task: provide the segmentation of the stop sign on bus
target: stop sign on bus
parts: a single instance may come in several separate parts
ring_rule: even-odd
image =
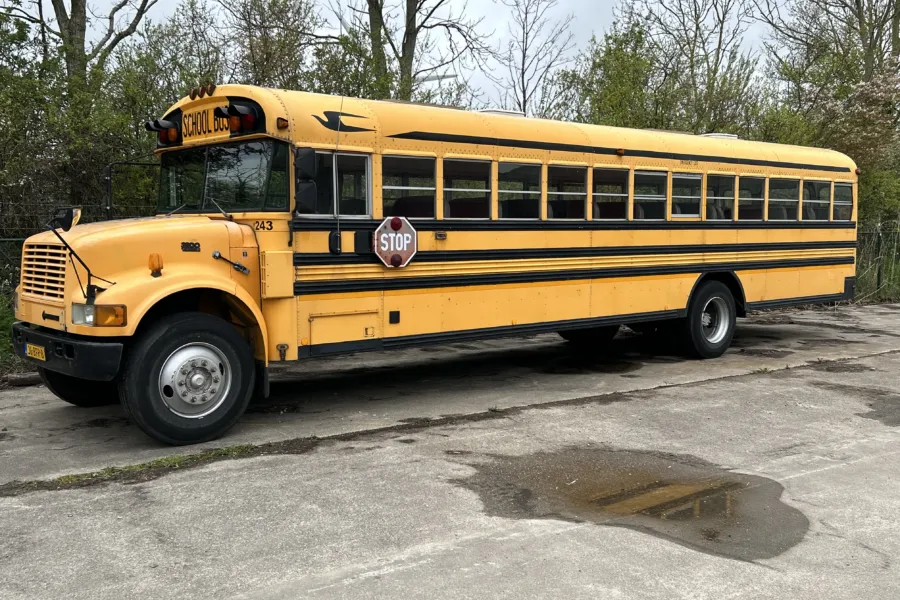
[[[405,217],[387,217],[373,233],[373,249],[377,256],[386,267],[393,268],[399,268],[407,266],[417,252],[417,232]]]

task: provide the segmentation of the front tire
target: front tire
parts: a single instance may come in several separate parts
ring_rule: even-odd
[[[118,403],[119,399],[116,382],[91,381],[78,378],[42,368],[38,368],[39,375],[45,387],[60,399],[72,405],[84,408],[91,408],[112,405]]]
[[[684,322],[688,351],[695,356],[701,358],[715,358],[721,356],[728,349],[734,336],[736,317],[736,306],[734,298],[728,287],[718,281],[708,281],[701,284],[691,300],[687,317]]]
[[[145,433],[156,440],[173,445],[193,444],[216,439],[228,431],[244,412],[251,398],[255,377],[253,356],[249,345],[232,325],[223,320],[204,313],[182,313],[162,319],[153,325],[142,335],[129,353],[120,387],[120,393],[125,410]]]

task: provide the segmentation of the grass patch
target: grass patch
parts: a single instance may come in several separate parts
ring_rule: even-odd
[[[0,497],[7,497],[35,491],[55,491],[82,488],[112,482],[132,484],[150,481],[179,470],[185,470],[224,460],[240,459],[268,455],[300,454],[310,451],[320,443],[316,437],[278,442],[273,442],[259,445],[245,444],[207,450],[192,454],[168,456],[142,463],[117,467],[108,467],[98,471],[61,476],[51,480],[15,481],[0,485]]]

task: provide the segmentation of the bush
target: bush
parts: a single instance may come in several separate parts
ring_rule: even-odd
[[[11,372],[18,372],[27,370],[31,370],[24,361],[15,354],[11,334],[11,327],[15,317],[11,302],[12,298],[9,291],[0,292],[0,375],[4,375]]]

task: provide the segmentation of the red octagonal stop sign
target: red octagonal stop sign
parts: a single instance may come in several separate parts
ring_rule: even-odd
[[[405,217],[387,217],[373,233],[373,247],[376,254],[383,264],[390,268],[399,268],[407,266],[417,252],[417,232]]]

